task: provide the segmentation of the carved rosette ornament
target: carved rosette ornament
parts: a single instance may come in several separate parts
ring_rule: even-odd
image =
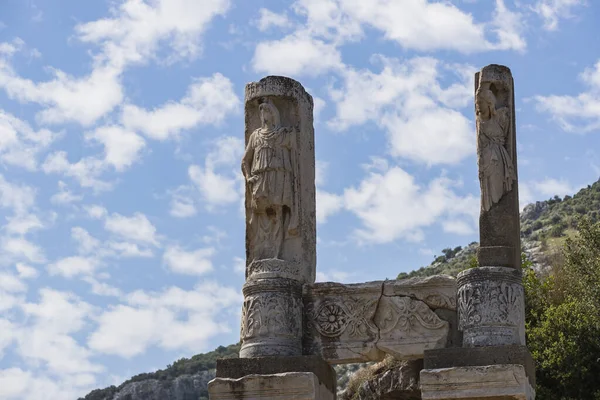
[[[508,345],[525,345],[524,320],[524,293],[522,283],[522,276],[520,270],[500,267],[483,267],[470,269],[462,272],[458,275],[458,306],[459,330],[463,330],[463,347],[469,347]]]

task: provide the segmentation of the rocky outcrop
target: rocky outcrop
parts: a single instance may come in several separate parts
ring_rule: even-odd
[[[130,382],[120,387],[113,390],[94,391],[87,395],[83,400],[203,400],[208,399],[207,385],[209,381],[215,377],[215,370],[209,370],[190,375],[186,374],[169,380],[149,379],[134,382]]]

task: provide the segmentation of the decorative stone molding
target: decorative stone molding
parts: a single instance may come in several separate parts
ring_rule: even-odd
[[[449,330],[448,322],[441,320],[424,302],[407,297],[390,296],[383,296],[380,300],[374,322],[379,329],[380,337],[376,345],[380,350],[397,358],[406,360],[422,358],[425,350],[445,347]]]
[[[468,347],[525,344],[524,319],[524,295],[521,271],[516,269],[500,267],[482,267],[467,270],[460,273],[457,278],[458,288],[458,304],[459,330],[463,330],[463,346]]]
[[[298,263],[282,260],[274,259],[264,259],[262,260],[256,260],[251,262],[248,266],[246,279],[249,280],[263,279],[272,278],[270,279],[278,278],[293,279],[297,280],[301,273],[301,265]]]
[[[378,329],[373,322],[383,287],[379,281],[365,284],[347,285],[332,283],[319,283],[311,285],[305,285],[303,298],[305,310],[304,317],[304,350],[305,354],[321,355],[326,361],[357,362],[382,359],[383,355],[375,346],[379,336]]]
[[[284,279],[265,279],[263,280],[249,281],[243,286],[244,300],[242,309],[241,328],[240,334],[242,342],[240,357],[258,357],[280,355],[302,355],[301,341],[302,333],[302,309],[301,286],[297,281]]]
[[[454,279],[450,277],[435,277],[431,279],[414,279],[402,281],[383,281],[346,285],[334,283],[320,283],[304,286],[304,335],[303,344],[305,354],[313,354],[320,355],[331,363],[343,363],[365,361],[379,361],[387,353],[403,359],[411,359],[422,358],[425,350],[446,346],[449,330],[449,323],[441,319],[428,304],[417,298],[423,298],[433,304],[449,308],[457,302],[451,300],[451,293],[455,293]],[[439,284],[439,292],[434,289]],[[394,295],[401,292],[406,295]]]

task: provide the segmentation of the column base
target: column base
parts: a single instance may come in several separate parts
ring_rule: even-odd
[[[500,364],[496,365],[459,367],[422,370],[420,374],[421,394],[423,400],[448,400],[452,399],[471,400],[483,399],[492,400],[535,400],[535,391],[528,380],[524,366],[515,364]]]
[[[327,400],[335,400],[335,393],[331,392],[325,385],[320,382],[318,377],[314,373],[308,372],[289,372],[284,373],[265,375],[249,375],[239,379],[225,378],[216,378],[208,383],[209,400]]]
[[[535,398],[535,371],[534,362],[526,346],[513,345],[511,346],[496,346],[473,348],[448,348],[425,351],[424,368],[421,372],[420,376],[422,399],[458,399],[469,400],[480,399],[497,400],[512,399],[531,400]]]

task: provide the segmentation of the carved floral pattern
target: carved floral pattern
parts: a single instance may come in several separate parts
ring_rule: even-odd
[[[246,297],[242,307],[241,330],[240,337],[244,340],[259,336],[283,336],[300,337],[301,333],[301,305],[300,300],[282,293],[268,293]]]
[[[372,315],[374,314],[378,298],[369,299],[349,297],[342,302],[332,301],[323,301],[316,309],[312,303],[307,307],[306,314],[308,318],[307,324],[307,328],[313,327],[322,335],[328,337],[337,337],[341,335],[345,332],[351,337],[358,337],[365,336],[370,332],[376,332],[377,328],[372,321]]]
[[[503,282],[481,281],[483,282],[467,283],[460,287],[458,291],[459,305],[458,309],[459,323],[459,331],[475,326],[495,324],[495,325],[518,326],[523,323],[523,289],[521,285]]]
[[[379,327],[382,334],[388,333],[393,330],[397,330],[408,333],[415,331],[420,331],[424,328],[428,330],[435,330],[446,326],[446,323],[439,318],[424,302],[412,299],[408,297],[392,297],[386,303],[390,305],[381,309],[385,310],[378,317],[376,323]]]

